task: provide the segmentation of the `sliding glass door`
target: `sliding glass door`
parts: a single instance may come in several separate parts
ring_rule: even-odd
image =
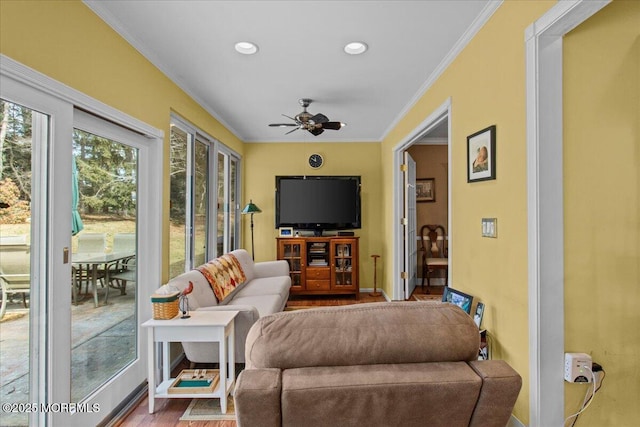
[[[138,334],[139,324],[152,316],[148,299],[160,280],[161,241],[161,177],[157,165],[163,163],[160,133],[129,117],[124,118],[137,133],[116,125],[122,115],[44,76],[24,82],[19,77],[30,72],[8,60],[0,78],[0,278],[3,317],[0,329],[0,400],[4,403],[16,403],[15,409],[0,413],[0,424],[20,426],[35,425],[87,426],[101,423],[146,382],[146,334]],[[93,105],[110,119],[103,120],[74,108],[74,98],[81,99],[89,111]],[[7,75],[4,70],[12,67],[20,71]],[[146,129],[155,132],[152,136],[141,136]]]
[[[75,215],[72,243],[72,274],[71,278],[73,301],[71,309],[71,402],[82,402],[106,383],[135,362],[138,356],[137,302],[138,298],[137,256],[138,200],[139,150],[131,136],[118,128],[111,129],[111,137],[104,136],[109,125],[94,118],[84,116],[82,120],[76,116],[75,125],[82,124],[83,128],[74,128],[73,135],[72,184]],[[113,135],[115,129],[122,135]]]

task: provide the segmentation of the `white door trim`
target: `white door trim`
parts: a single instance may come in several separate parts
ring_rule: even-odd
[[[560,1],[525,30],[526,66],[527,171],[528,237],[529,364],[530,370],[529,388],[530,426],[561,426],[564,420],[564,389],[563,378],[564,356],[564,307],[563,176],[562,159],[563,145],[562,84],[563,36],[608,4],[610,0]]]
[[[421,123],[395,146],[393,150],[393,246],[393,300],[404,300],[404,283],[400,276],[404,266],[404,232],[401,220],[403,213],[403,201],[404,193],[401,166],[404,160],[403,152],[442,121],[445,117],[449,117],[448,128],[448,161],[451,165],[451,98],[449,98],[435,110]],[[451,243],[452,230],[451,221],[451,185],[448,185],[448,208],[449,242]],[[450,267],[447,271],[451,272],[452,253],[449,245],[449,259]],[[448,167],[448,182],[451,183],[451,168]]]

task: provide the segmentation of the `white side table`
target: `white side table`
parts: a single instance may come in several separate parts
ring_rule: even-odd
[[[239,311],[191,311],[189,319],[182,319],[178,317],[168,320],[149,320],[141,325],[148,328],[148,382],[149,414],[154,412],[154,398],[220,398],[221,410],[225,414],[227,410],[227,397],[234,387],[235,377],[234,320]],[[219,342],[219,383],[213,393],[175,394],[169,394],[168,389],[175,379],[171,377],[169,355],[170,342]],[[156,348],[156,342],[162,342],[163,366],[161,379],[159,385],[155,384]]]

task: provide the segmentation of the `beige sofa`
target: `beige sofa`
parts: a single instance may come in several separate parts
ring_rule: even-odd
[[[244,363],[245,339],[250,328],[258,319],[264,316],[282,311],[286,305],[288,299],[291,282],[288,263],[284,261],[271,261],[254,263],[250,254],[245,249],[241,249],[230,252],[238,261],[246,277],[245,281],[237,286],[233,292],[221,301],[218,301],[209,283],[203,274],[197,269],[181,274],[159,289],[158,293],[168,293],[174,290],[181,291],[187,287],[190,281],[194,284],[193,290],[188,296],[190,310],[240,310],[235,320],[235,360],[239,363]],[[182,342],[187,359],[194,363],[218,363],[218,343],[204,343]]]
[[[392,302],[321,308],[281,313],[263,317],[252,326],[246,341],[246,369],[239,375],[234,396],[238,425],[242,427],[255,426],[407,426],[453,427],[460,426],[505,427],[521,387],[521,378],[506,362],[498,360],[478,361],[479,332],[471,317],[452,304],[427,302]]]

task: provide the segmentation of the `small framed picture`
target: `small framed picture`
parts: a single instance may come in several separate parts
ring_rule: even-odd
[[[279,230],[279,237],[293,237],[293,228],[291,227],[280,227]]]
[[[478,302],[476,308],[476,310],[474,316],[474,321],[476,324],[479,329],[482,321],[485,306],[482,302]]]
[[[467,137],[468,173],[468,178],[467,182],[473,182],[496,179],[496,126],[494,125],[477,132]]]
[[[435,178],[420,178],[416,180],[416,202],[435,202]]]

